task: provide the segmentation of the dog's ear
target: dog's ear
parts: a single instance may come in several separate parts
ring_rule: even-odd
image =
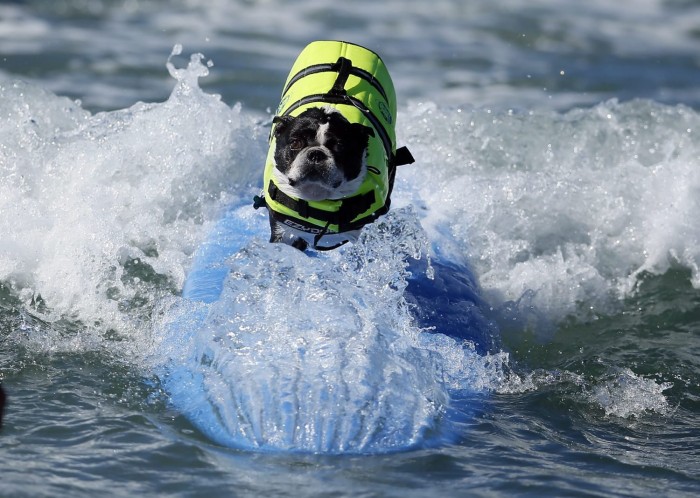
[[[367,126],[357,123],[353,123],[352,125],[355,131],[356,131],[361,135],[368,137],[373,137],[375,136],[374,129],[371,127]]]
[[[282,116],[275,116],[272,122],[275,126],[274,131],[275,136],[279,136],[281,134],[285,132],[285,131],[293,121],[295,118],[288,115]]]

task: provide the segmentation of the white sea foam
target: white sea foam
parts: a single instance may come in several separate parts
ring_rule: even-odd
[[[195,81],[206,69],[195,56],[187,73],[180,78],[169,100],[160,104],[139,103],[120,111],[91,115],[73,102],[20,82],[0,86],[1,143],[0,152],[0,232],[4,233],[0,245],[0,280],[10,284],[26,303],[40,296],[48,305],[49,318],[72,317],[89,324],[98,321],[108,326],[123,327],[121,304],[149,292],[125,275],[125,265],[137,260],[170,279],[175,289],[181,287],[189,258],[219,203],[228,200],[234,188],[250,184],[263,153],[252,116],[242,115],[239,108],[230,109],[216,97],[202,93]]]
[[[623,418],[639,417],[650,413],[665,414],[669,412],[671,408],[663,392],[672,387],[671,383],[659,383],[653,380],[635,374],[629,368],[624,368],[596,386],[590,394],[590,399],[604,410],[607,416]]]
[[[401,118],[401,133],[418,159],[418,166],[402,169],[400,177],[410,190],[405,202],[418,202],[427,207],[424,223],[431,237],[472,264],[488,299],[497,306],[516,303],[525,314],[532,306],[554,320],[578,311],[581,305],[594,312],[607,311],[622,297],[633,291],[640,273],[662,273],[675,264],[691,269],[693,286],[700,287],[700,227],[695,221],[700,213],[699,145],[700,115],[684,106],[669,107],[642,100],[621,104],[611,100],[590,109],[581,109],[562,114],[543,112],[519,113],[495,113],[488,110],[447,110],[426,104],[409,109]]]

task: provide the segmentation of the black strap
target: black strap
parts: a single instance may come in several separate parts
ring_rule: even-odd
[[[396,150],[396,153],[394,157],[394,166],[399,166],[404,165],[411,164],[415,162],[415,160],[408,148],[406,146],[402,146]]]
[[[345,85],[353,67],[352,62],[348,59],[340,56],[336,63],[332,66],[332,70],[338,73],[338,75],[329,93],[335,95],[346,95]]]
[[[319,246],[320,239],[327,234],[330,223],[329,221],[322,231],[314,236],[313,245],[313,249],[321,251],[329,251],[338,248],[350,241],[349,240],[345,240],[331,246]]]
[[[281,95],[286,95],[290,88],[301,79],[307,76],[323,72],[337,72],[337,67],[338,61],[334,63],[323,63],[309,66],[301,70],[290,79],[283,91]],[[382,96],[388,102],[388,97],[386,91],[378,80],[372,74],[365,70],[354,66],[349,69],[349,74],[356,76],[366,81],[374,87]]]
[[[375,201],[375,191],[371,190],[365,193],[343,199],[338,211],[333,212],[320,209],[313,207],[305,199],[296,199],[288,195],[278,188],[271,179],[268,188],[268,193],[271,199],[297,213],[304,218],[313,218],[331,224],[335,224],[339,226],[339,231],[342,232],[353,229],[363,220],[353,223],[353,220],[370,209]]]
[[[267,204],[265,199],[264,194],[262,195],[255,195],[253,198],[253,206],[256,210],[262,207],[267,207]]]

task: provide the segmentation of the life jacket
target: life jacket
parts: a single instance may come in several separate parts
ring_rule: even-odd
[[[396,149],[395,124],[397,111],[395,92],[389,73],[380,57],[362,46],[340,41],[317,41],[308,45],[297,58],[286,81],[276,115],[297,116],[309,108],[332,106],[349,121],[371,127],[375,135],[369,138],[366,162],[367,173],[363,182],[353,195],[335,200],[308,201],[290,196],[277,187],[273,173],[275,148],[274,123],[270,135],[270,144],[265,166],[263,196],[255,199],[254,207],[266,206],[275,220],[290,228],[312,244],[316,250],[332,249],[350,240],[339,234],[355,231],[389,211],[396,166],[413,162],[413,158],[406,147]],[[318,244],[323,239],[335,243],[331,246]]]

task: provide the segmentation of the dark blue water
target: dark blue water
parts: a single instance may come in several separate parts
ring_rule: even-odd
[[[696,496],[700,490],[700,230],[699,132],[700,118],[699,2],[651,0],[626,4],[497,1],[351,3],[256,1],[29,1],[0,3],[0,378],[9,398],[0,439],[0,496],[172,495],[177,496],[520,496]],[[391,215],[352,247],[315,257],[266,243],[266,217],[248,206],[260,187],[269,121],[292,61],[307,42],[327,37],[364,44],[382,55],[392,74],[399,98],[398,141],[409,146],[418,162],[399,171]],[[188,271],[225,211],[233,221],[226,236],[236,255],[222,264],[229,273],[220,302],[204,306],[179,297]],[[176,43],[184,49],[165,65]]]

